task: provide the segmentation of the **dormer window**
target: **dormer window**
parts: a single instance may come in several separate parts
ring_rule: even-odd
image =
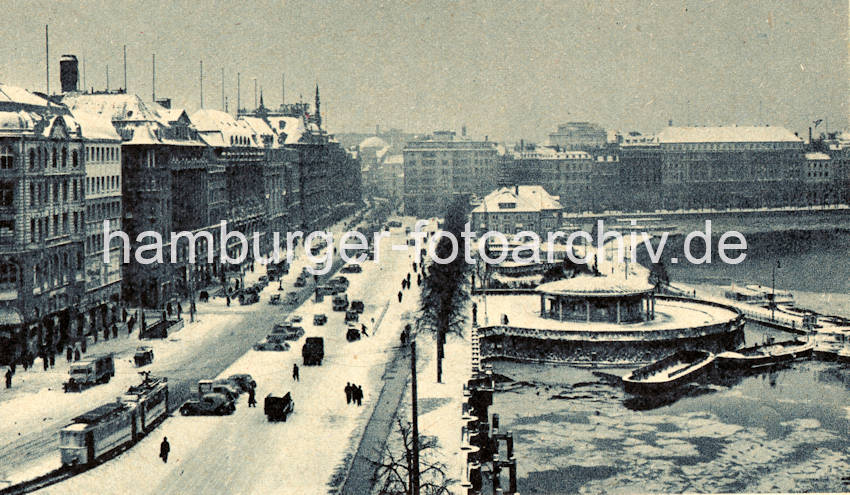
[[[503,202],[499,203],[499,208],[502,209],[515,209],[516,207],[516,203],[514,202]]]

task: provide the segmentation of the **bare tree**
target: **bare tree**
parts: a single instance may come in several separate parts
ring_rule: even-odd
[[[375,486],[380,486],[378,493],[382,495],[410,495],[413,452],[413,437],[410,423],[404,422],[400,418],[396,418],[397,425],[395,431],[398,435],[395,447],[391,447],[389,442],[385,445],[379,462],[373,461],[377,469]],[[420,435],[419,444],[420,472],[420,494],[425,495],[451,495],[448,486],[450,480],[446,473],[446,466],[437,457],[438,442],[436,438]]]

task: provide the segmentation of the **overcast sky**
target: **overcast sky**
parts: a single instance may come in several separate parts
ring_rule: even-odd
[[[123,85],[122,46],[127,44],[129,90],[151,99],[151,53],[157,53],[157,97],[168,97],[191,112],[200,107],[199,60],[204,61],[204,106],[221,108],[221,69],[225,70],[225,91],[234,109],[237,72],[241,72],[243,105],[254,105],[253,78],[263,87],[266,106],[277,106],[281,99],[281,72],[286,74],[286,101],[312,100],[316,81],[320,84],[324,121],[331,132],[374,130],[376,124],[414,131],[468,127],[470,135],[500,140],[544,140],[560,121],[590,120],[612,129],[655,132],[672,118],[676,125],[772,124],[803,133],[813,119],[828,119],[830,129],[848,127],[848,0],[691,2],[566,1],[558,2],[392,2],[302,1],[241,3],[176,1],[30,2],[3,0],[5,49],[0,54],[0,81],[34,90],[45,90],[44,24],[50,25],[50,88],[59,91],[59,55],[70,52],[85,60],[87,86],[104,89],[108,64],[112,89]]]

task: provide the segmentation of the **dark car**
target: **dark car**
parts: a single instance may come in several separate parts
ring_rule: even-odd
[[[264,411],[269,421],[286,421],[289,414],[293,413],[294,407],[294,403],[289,392],[287,392],[284,396],[280,397],[273,396],[272,394],[267,395],[264,401]]]
[[[328,320],[327,315],[322,313],[323,314],[318,314],[314,315],[313,322],[314,325],[319,326],[324,325],[327,321]]]
[[[346,265],[341,269],[342,274],[343,273],[360,273],[362,272],[362,268],[360,264],[354,263],[350,263]]]
[[[352,310],[348,310],[346,313],[344,321],[347,323],[350,323],[359,321],[359,313],[356,311]]]
[[[348,327],[347,331],[346,332],[346,339],[350,342],[352,342],[360,339],[361,338],[361,334],[360,330],[354,327]]]
[[[350,310],[355,311],[358,313],[362,314],[364,311],[365,307],[363,301],[359,300],[355,300],[350,303]]]
[[[256,388],[256,383],[250,374],[235,374],[228,377],[227,381],[231,383],[235,386],[239,388],[243,392],[248,392],[252,388]]]
[[[319,337],[307,337],[302,348],[303,365],[321,365],[324,355],[324,345],[323,338]]]
[[[180,413],[185,416],[190,415],[227,415],[232,414],[235,410],[235,402],[222,394],[214,393],[209,393],[196,400],[189,400],[180,407]]]

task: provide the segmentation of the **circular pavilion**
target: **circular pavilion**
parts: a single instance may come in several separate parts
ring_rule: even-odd
[[[655,318],[655,303],[654,288],[647,280],[634,277],[630,279],[604,276],[582,275],[568,279],[560,280],[540,285],[536,289],[540,296],[540,317],[562,321],[583,322],[606,322],[619,324],[649,321]]]

